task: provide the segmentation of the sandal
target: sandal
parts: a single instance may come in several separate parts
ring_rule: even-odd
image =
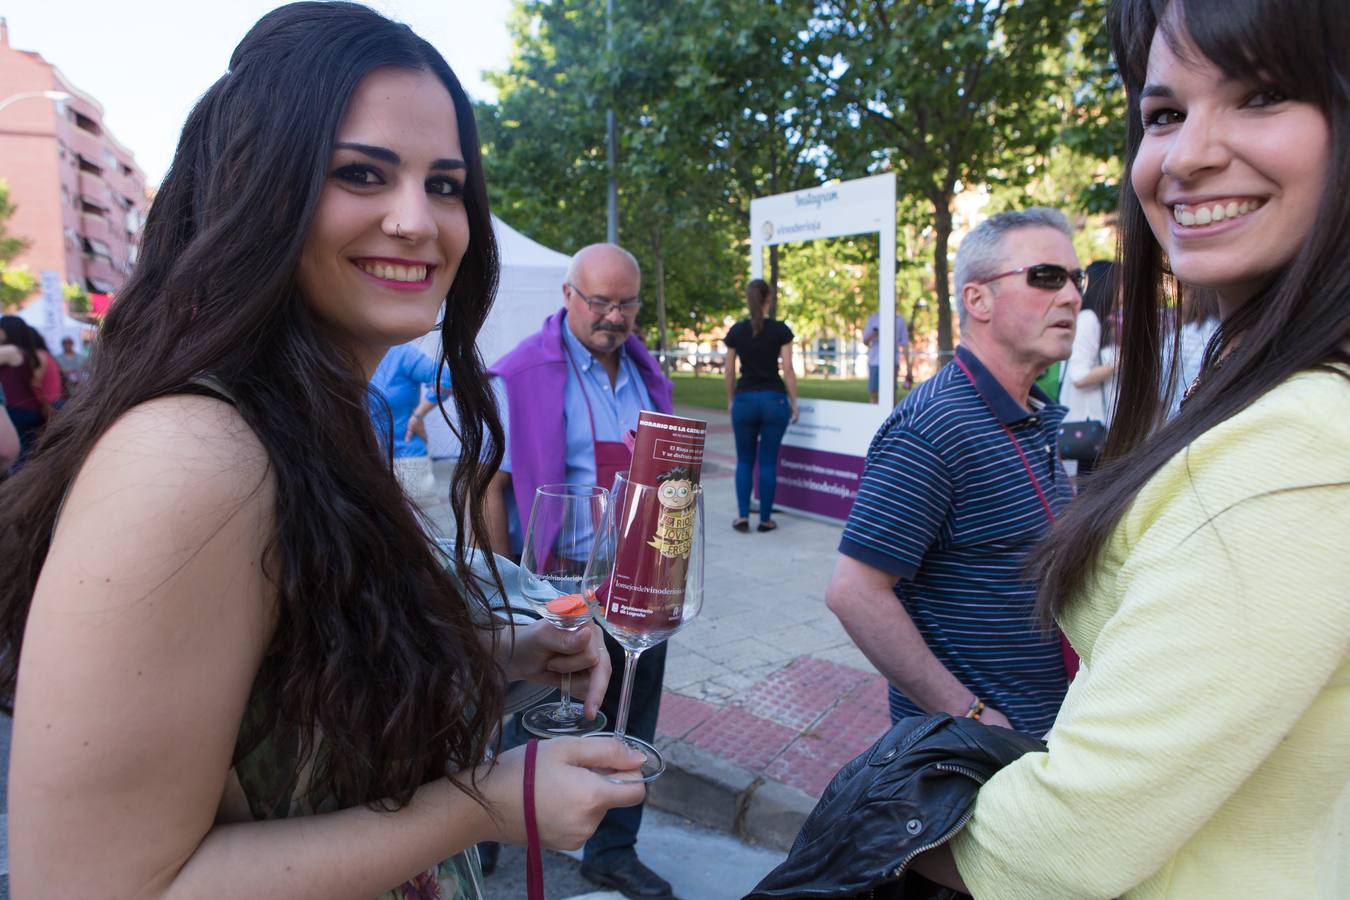
[[[762,522],[757,525],[756,530],[761,533],[774,531],[778,527],[774,521],[771,520],[766,522]]]
[[[732,526],[734,530],[744,533],[749,533],[750,529],[748,518],[738,518],[733,521]]]

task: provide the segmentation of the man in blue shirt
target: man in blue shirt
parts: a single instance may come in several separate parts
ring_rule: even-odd
[[[384,356],[369,382],[368,404],[381,446],[387,446],[392,438],[392,453],[396,475],[409,498],[421,504],[434,501],[434,477],[426,441],[424,418],[439,400],[424,395],[422,386],[437,383],[437,363],[410,343],[393,347]],[[451,385],[448,367],[439,367],[443,376],[438,391],[433,392],[442,402],[449,397]]]
[[[559,482],[612,486],[615,472],[627,470],[632,455],[624,441],[625,432],[635,428],[642,409],[671,413],[673,387],[634,332],[639,307],[640,269],[632,255],[617,245],[599,244],[584,248],[573,257],[562,291],[566,306],[492,366],[507,442],[503,461],[488,490],[487,509],[490,548],[505,556],[520,550],[522,524],[528,520],[537,486]],[[617,889],[627,897],[672,898],[671,885],[639,860],[635,850],[642,806],[610,810],[584,849],[582,875],[596,884]],[[642,654],[636,672],[627,732],[649,742],[654,738],[662,687],[666,647],[664,642]],[[615,721],[621,681],[614,677],[601,707],[611,723]],[[623,671],[623,650],[606,635],[606,643],[615,675]],[[513,722],[503,737],[511,745],[522,737]]]
[[[1056,451],[1058,426],[1065,412],[1033,385],[1046,366],[1070,355],[1081,298],[1081,273],[1065,216],[1055,210],[1034,208],[995,215],[967,234],[957,253],[956,274],[962,342],[952,363],[914,390],[881,427],[870,447],[858,495],[839,546],[839,556],[826,601],[859,647],[890,682],[891,719],[939,710],[1040,735],[1051,727],[1068,684],[1059,638],[1044,634],[1033,618],[1035,588],[1024,572],[1026,556],[1073,494]]]

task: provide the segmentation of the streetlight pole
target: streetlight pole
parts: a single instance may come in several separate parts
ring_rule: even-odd
[[[0,111],[13,103],[24,99],[41,97],[57,102],[61,102],[71,99],[71,95],[65,92],[52,90],[31,90],[17,93],[0,101]]]
[[[618,239],[616,120],[614,111],[612,107],[607,110],[607,152],[609,173],[608,178],[607,203],[607,242],[617,245]],[[613,0],[606,0],[606,34],[608,54],[612,57],[613,49]]]

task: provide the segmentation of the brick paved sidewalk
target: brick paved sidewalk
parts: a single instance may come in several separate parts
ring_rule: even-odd
[[[824,603],[824,591],[833,568],[842,525],[776,511],[777,531],[738,533],[729,526],[736,513],[733,476],[736,459],[728,414],[722,410],[687,408],[676,413],[709,420],[709,436],[703,480],[707,521],[707,572],[703,613],[669,644],[658,739],[679,771],[669,784],[655,783],[652,802],[695,819],[729,828],[755,840],[782,845],[836,771],[864,750],[889,728],[885,681],[857,649]],[[775,797],[776,826],[757,834],[751,800],[762,795]],[[710,798],[681,775],[734,793],[722,811],[706,809]]]

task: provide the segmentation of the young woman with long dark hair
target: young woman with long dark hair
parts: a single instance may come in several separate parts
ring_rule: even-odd
[[[522,750],[487,760],[507,677],[557,681],[555,672],[592,670],[586,704],[597,706],[609,671],[597,632],[568,643],[541,625],[502,635],[464,548],[483,525],[482,493],[500,455],[501,431],[474,344],[496,289],[497,261],[470,102],[438,52],[410,31],[357,4],[302,2],[279,8],[257,22],[187,120],[173,163],[148,216],[139,264],[105,320],[88,387],[49,426],[30,465],[0,489],[0,691],[14,697],[9,846],[11,891],[22,896],[371,898],[477,896],[474,843],[486,839],[524,843]],[[404,498],[367,413],[367,380],[386,349],[431,329],[443,304],[444,362],[452,373],[465,453],[451,483],[458,546],[447,563]],[[568,740],[540,747],[535,802],[544,845],[579,847],[608,808],[641,801],[642,788],[610,784],[592,769],[632,769],[636,763],[616,742]]]
[[[733,529],[749,532],[749,511],[755,468],[758,464],[760,502],[758,532],[768,532],[777,528],[772,516],[779,449],[788,425],[798,419],[796,381],[792,360],[793,333],[786,323],[766,317],[773,300],[770,284],[755,278],[746,287],[748,318],[735,323],[725,337],[725,377],[737,455],[735,483],[739,515],[733,522]],[[735,377],[739,360],[740,378]]]
[[[946,853],[923,858],[920,869],[983,898],[1347,897],[1350,890],[1350,534],[1350,42],[1350,6],[1342,0],[1121,0],[1113,12],[1113,47],[1127,90],[1129,115],[1122,217],[1123,322],[1121,398],[1102,470],[1059,522],[1037,556],[1043,614],[1061,624],[1083,661],[1042,753],[1028,754],[1001,771],[979,790],[972,820]],[[1164,424],[1162,332],[1179,285],[1216,291],[1223,323],[1198,381],[1176,417]]]

